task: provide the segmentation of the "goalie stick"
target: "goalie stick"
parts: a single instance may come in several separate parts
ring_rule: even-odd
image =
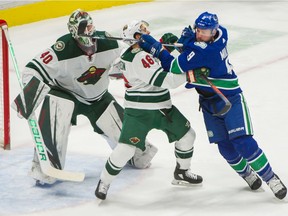
[[[84,32],[86,28],[87,24],[87,22],[88,21],[84,20],[80,22],[78,29],[78,35],[82,37],[88,37],[93,39],[108,40],[117,40],[130,42],[134,42],[135,43],[140,41],[136,39],[129,39],[120,37],[108,36],[109,35],[101,36],[94,36],[86,35]],[[175,44],[162,44],[163,46],[172,47],[176,47],[178,48],[183,47],[183,44],[177,43],[173,43]]]
[[[124,41],[133,42],[139,42],[139,40],[135,39],[130,39],[118,37],[108,36],[103,37],[97,36],[91,36],[92,38],[97,39],[115,40],[120,40],[126,42]],[[170,47],[175,47],[179,48],[183,47],[183,44],[177,43],[173,43],[175,44],[162,44],[163,46]]]
[[[109,35],[101,36],[93,36],[87,35],[85,34],[85,30],[87,26],[87,22],[88,21],[84,20],[79,23],[78,30],[77,34],[82,37],[89,37],[93,39],[116,40],[120,40],[125,42],[125,41],[129,42],[133,42],[135,43],[139,41],[140,40],[134,39],[130,39],[118,37],[108,36]],[[173,43],[175,44],[162,44],[163,46],[172,47],[176,47],[178,48],[183,47],[183,44],[177,43]]]
[[[226,114],[230,109],[232,105],[231,103],[217,87],[205,76],[203,75],[201,75],[201,78],[205,80],[210,86],[213,90],[225,103],[225,106],[217,113],[212,115],[217,116],[222,116]]]
[[[71,181],[75,181],[79,182],[83,181],[85,177],[85,173],[73,172],[56,169],[55,167],[51,166],[49,158],[45,144],[38,123],[37,119],[34,112],[32,112],[32,113],[28,119],[28,123],[35,147],[38,159],[39,159],[40,166],[43,173],[54,178],[62,180]],[[9,36],[8,31],[7,25],[3,25],[2,28],[4,32],[8,45],[11,56],[16,73],[19,84],[22,90],[23,90],[23,84],[21,80],[19,69],[16,59],[13,47]]]

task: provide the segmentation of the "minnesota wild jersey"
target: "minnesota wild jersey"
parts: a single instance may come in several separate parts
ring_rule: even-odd
[[[125,51],[121,57],[122,68],[123,72],[126,89],[125,95],[124,106],[126,108],[130,108],[152,110],[171,108],[172,104],[169,91],[168,89],[175,88],[186,82],[186,74],[174,74],[169,72],[165,72],[157,60],[153,56],[148,53],[144,52],[141,48],[133,48],[131,47]]]
[[[32,74],[42,79],[47,84],[50,86],[55,86],[73,94],[79,101],[87,104],[100,98],[107,90],[109,83],[108,71],[116,58],[120,56],[123,48],[117,41],[107,40],[97,40],[95,52],[91,55],[87,55],[79,48],[77,43],[74,38],[72,38],[71,34],[66,34],[58,39],[54,45],[40,53],[31,61],[26,66],[26,74],[31,75],[31,68],[38,73]],[[106,33],[98,30],[96,34],[100,36]]]

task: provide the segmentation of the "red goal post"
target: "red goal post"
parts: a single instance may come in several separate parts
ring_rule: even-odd
[[[9,88],[9,60],[8,43],[3,30],[3,26],[7,28],[7,24],[5,20],[0,20],[0,147],[6,149],[10,149],[10,109]]]

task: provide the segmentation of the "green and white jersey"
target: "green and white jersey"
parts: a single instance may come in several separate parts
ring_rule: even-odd
[[[107,40],[97,40],[97,45],[96,52],[88,57],[78,46],[77,42],[72,37],[70,33],[59,38],[55,44],[39,54],[31,61],[27,64],[24,72],[23,83],[26,77],[36,76],[42,80],[51,87],[55,86],[74,95],[79,101],[87,104],[100,98],[108,90],[109,80],[108,74],[109,70],[116,58],[120,56],[123,48],[117,41]],[[97,31],[96,34],[100,36],[106,33]]]
[[[176,88],[186,82],[186,74],[174,74],[169,72],[165,72],[161,66],[158,60],[148,53],[144,52],[141,48],[134,48],[130,47],[125,51],[121,57],[122,68],[125,82],[126,82],[125,86],[127,87],[125,94],[124,107],[127,108],[143,109],[150,110],[155,110],[167,108],[171,108],[172,104],[169,91],[168,89]]]

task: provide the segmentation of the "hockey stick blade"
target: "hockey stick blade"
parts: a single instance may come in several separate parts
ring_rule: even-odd
[[[59,170],[51,166],[45,168],[45,174],[47,174],[47,175],[55,178],[58,179],[66,181],[70,181],[81,182],[84,180],[85,176],[85,174],[80,172],[72,172],[64,170]],[[44,171],[43,172],[44,174]]]
[[[83,181],[85,177],[85,173],[71,172],[57,169],[51,166],[50,162],[46,148],[46,146],[43,139],[37,119],[34,112],[32,112],[27,122],[29,126],[32,136],[37,155],[42,172],[47,175],[58,179],[69,181]],[[11,57],[15,70],[19,84],[22,90],[23,90],[23,84],[21,80],[21,76],[14,51],[13,46],[8,33],[8,28],[7,25],[1,27],[4,31],[5,36],[8,43],[9,50]]]
[[[201,75],[201,79],[202,77],[210,86],[217,95],[225,102],[225,106],[217,113],[213,114],[215,116],[222,116],[224,115],[231,109],[232,105],[231,103],[217,87],[205,76],[203,75]]]
[[[195,183],[195,184],[187,182],[188,181],[185,181],[173,179],[171,183],[173,185],[180,186],[189,187],[202,186],[202,183]]]

